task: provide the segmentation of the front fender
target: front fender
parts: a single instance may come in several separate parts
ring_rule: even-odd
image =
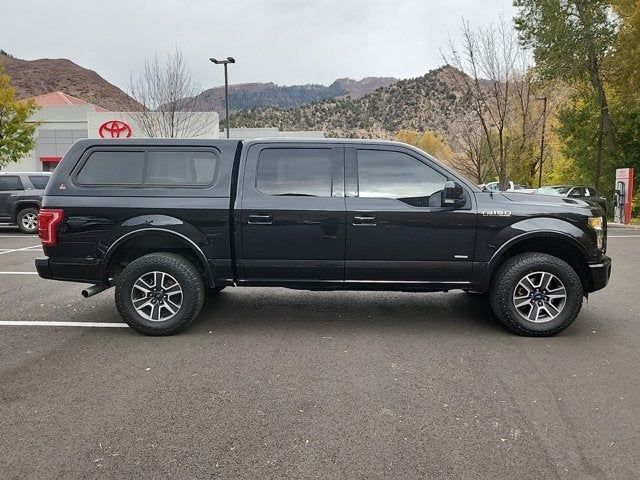
[[[578,248],[587,261],[589,257],[586,245],[590,244],[592,240],[585,231],[574,224],[568,221],[555,218],[532,218],[519,221],[504,228],[497,232],[490,240],[488,245],[494,252],[488,262],[490,266],[497,264],[506,251],[519,242],[536,237],[553,237],[568,241]]]

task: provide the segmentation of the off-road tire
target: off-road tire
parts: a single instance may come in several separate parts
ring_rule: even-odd
[[[493,277],[489,295],[491,306],[496,316],[508,329],[517,334],[525,336],[553,336],[563,331],[573,323],[580,311],[583,300],[583,285],[577,273],[569,264],[558,258],[547,254],[533,252],[520,254],[509,259],[502,264]],[[513,302],[514,291],[520,281],[525,275],[539,271],[549,272],[559,278],[564,284],[566,291],[566,302],[563,309],[557,317],[547,322],[536,323],[523,318],[516,309]]]
[[[141,257],[129,263],[117,278],[115,284],[115,300],[118,311],[126,323],[135,330],[143,334],[153,336],[166,336],[175,334],[184,330],[193,322],[200,312],[205,298],[205,288],[202,276],[194,265],[181,256],[170,253],[153,253]],[[152,272],[158,271],[167,273],[176,279],[182,290],[182,305],[174,316],[164,321],[153,321],[146,319],[135,310],[131,298],[131,292],[137,279],[146,272]]]
[[[16,223],[18,227],[23,233],[30,234],[34,234],[38,232],[37,221],[33,228],[28,228],[23,225],[23,218],[28,215],[35,215],[37,218],[38,212],[38,208],[28,207],[18,212],[16,219]]]

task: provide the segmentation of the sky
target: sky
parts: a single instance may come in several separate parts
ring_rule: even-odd
[[[450,38],[457,43],[463,18],[476,27],[496,22],[501,14],[509,20],[515,11],[510,0],[184,0],[0,0],[3,21],[0,31],[0,48],[21,59],[67,58],[84,67],[94,70],[109,81],[126,91],[131,77],[141,71],[145,60],[180,48],[194,79],[203,88],[222,85],[224,80],[222,67],[208,62],[210,57],[234,56],[238,63],[229,67],[230,83],[273,82],[282,85],[313,83],[329,84],[337,78],[348,77],[358,79],[368,76],[417,77],[443,64],[441,53]]]

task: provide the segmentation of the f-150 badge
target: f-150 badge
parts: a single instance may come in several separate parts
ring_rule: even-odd
[[[497,216],[508,217],[512,215],[512,212],[507,210],[483,210],[482,213],[483,216]]]

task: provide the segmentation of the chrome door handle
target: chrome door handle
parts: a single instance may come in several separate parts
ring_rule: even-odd
[[[356,226],[373,226],[377,225],[376,220],[376,216],[374,215],[354,215],[353,218],[353,225]]]
[[[271,214],[249,214],[247,223],[253,225],[262,224],[266,225],[274,223],[273,222],[273,215]]]

